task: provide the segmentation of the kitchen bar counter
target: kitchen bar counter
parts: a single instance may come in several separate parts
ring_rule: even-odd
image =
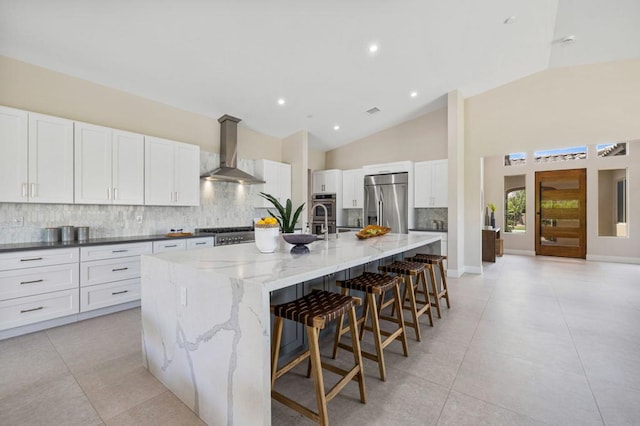
[[[146,368],[208,424],[269,425],[271,420],[270,375],[270,292],[434,243],[440,240],[440,236],[392,234],[360,241],[349,234],[344,234],[339,238],[311,243],[309,254],[293,255],[284,250],[269,254],[259,254],[254,244],[248,244],[209,248],[190,252],[175,252],[142,257],[142,316],[144,361]]]
[[[25,251],[36,250],[63,248],[82,247],[125,243],[148,242],[178,239],[210,237],[214,235],[208,233],[195,233],[191,236],[169,237],[161,234],[157,235],[137,236],[128,236],[90,239],[85,241],[53,242],[30,242],[18,243],[0,244],[0,253],[5,252]]]

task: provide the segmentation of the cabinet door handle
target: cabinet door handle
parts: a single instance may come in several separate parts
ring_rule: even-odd
[[[40,280],[24,281],[20,282],[20,286],[21,285],[36,283],[42,282],[45,280],[41,279],[38,279]]]
[[[20,259],[20,262],[32,261],[36,261],[44,259],[42,257],[38,257],[36,258],[30,258],[24,259]]]
[[[170,248],[177,247],[177,244],[172,244],[174,245],[165,245],[164,247],[166,248]]]
[[[111,188],[109,187],[108,186],[107,191],[108,200],[111,200]]]
[[[23,313],[25,313],[40,310],[44,309],[43,305],[38,307],[30,309],[22,310],[20,310],[21,315]]]
[[[112,295],[116,295],[121,294],[128,293],[128,290],[122,290],[124,291],[112,292]]]
[[[195,243],[195,245],[204,245],[208,243],[205,242],[199,242]]]
[[[122,249],[120,250],[112,250],[112,253],[120,253],[126,252],[130,251],[126,249]]]
[[[124,271],[130,269],[127,267],[123,267],[125,268],[116,268],[112,269],[113,272],[120,271]]]
[[[23,183],[22,186],[22,197],[26,197],[28,196],[27,189],[27,183]]]
[[[36,187],[35,183],[31,183],[30,186],[30,197],[35,197],[35,185]]]
[[[178,202],[178,200],[179,192],[177,191],[174,193],[176,194],[175,197],[175,201]]]
[[[117,188],[113,188],[113,199],[114,201],[117,200],[118,196],[118,192]]]

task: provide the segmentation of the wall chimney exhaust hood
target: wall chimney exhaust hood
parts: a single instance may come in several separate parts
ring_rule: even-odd
[[[202,176],[201,179],[216,181],[233,182],[243,184],[261,184],[266,182],[237,168],[237,125],[241,119],[228,115],[224,115],[218,119],[220,126],[220,167]]]

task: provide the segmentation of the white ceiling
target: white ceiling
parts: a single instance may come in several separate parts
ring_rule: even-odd
[[[242,118],[245,126],[276,137],[284,137],[303,129],[309,130],[314,148],[328,150],[445,105],[447,92],[458,88],[467,97],[553,66],[563,66],[640,57],[640,0],[269,0],[109,0],[0,0],[0,54],[215,118],[226,113]],[[559,38],[575,33],[576,41],[568,46],[557,42]],[[379,43],[379,51],[373,56],[367,50],[370,43]],[[375,105],[382,111],[370,117],[365,111]],[[517,18],[511,25],[502,22],[511,15]],[[286,99],[285,106],[276,105],[279,97]],[[419,92],[416,98],[409,97],[411,91]]]

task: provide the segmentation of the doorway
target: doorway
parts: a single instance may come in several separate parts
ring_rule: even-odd
[[[535,172],[536,203],[535,244],[536,255],[541,255],[580,258],[586,258],[586,169],[573,169],[566,170]]]

